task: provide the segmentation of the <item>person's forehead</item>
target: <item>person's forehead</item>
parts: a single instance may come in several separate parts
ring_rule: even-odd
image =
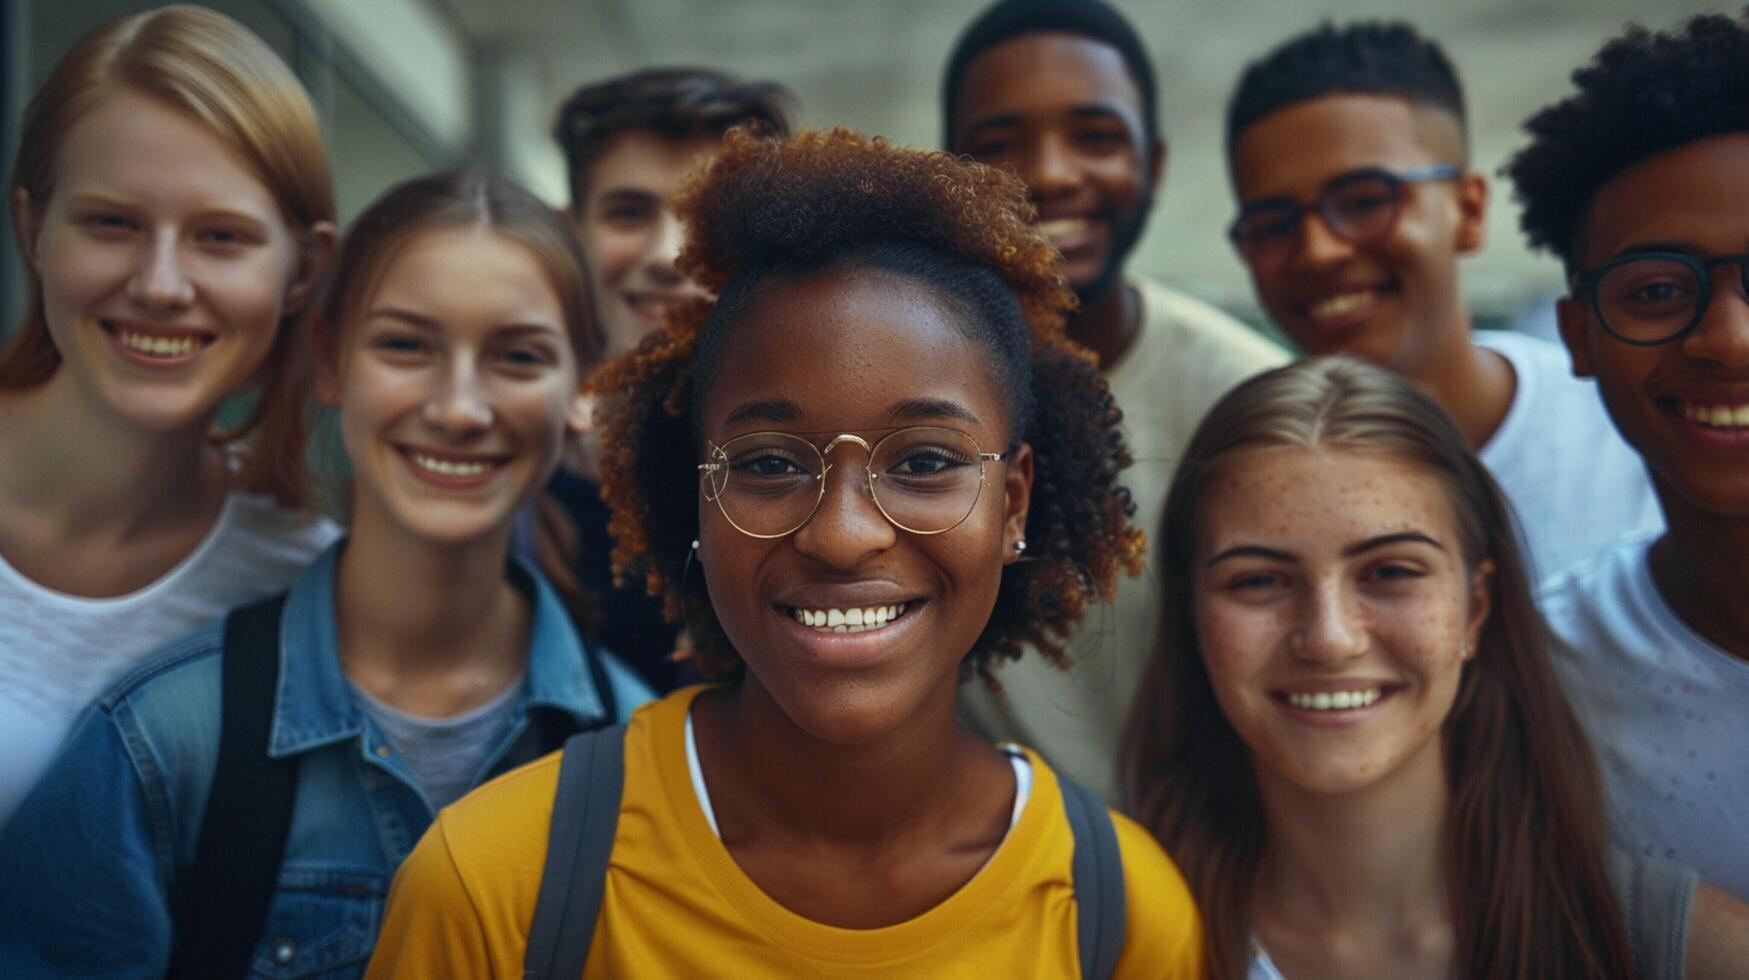
[[[1142,93],[1117,47],[1093,38],[1065,32],[1024,33],[989,46],[968,61],[954,99],[956,132],[992,116],[1012,114],[1024,118],[1047,116],[1085,105],[1104,104],[1133,113],[1139,120],[1143,103]]]
[[[1749,185],[1749,133],[1737,132],[1694,141],[1648,158],[1610,179],[1593,199],[1585,236],[1585,264],[1599,263],[1631,246],[1660,242],[1687,246],[1706,254],[1733,254],[1749,249],[1749,204],[1744,201],[1742,188]]]
[[[642,190],[666,197],[677,189],[693,168],[706,163],[721,149],[721,136],[717,134],[695,134],[675,139],[651,130],[631,129],[616,134],[590,163],[583,176],[588,193],[594,195],[620,190]]]
[[[1461,136],[1455,119],[1440,109],[1418,106],[1406,98],[1392,95],[1341,93],[1296,102],[1265,115],[1241,131],[1232,150],[1233,179],[1243,199],[1305,194],[1339,174],[1363,167],[1398,169],[1436,162],[1460,162],[1452,153],[1461,151]]]

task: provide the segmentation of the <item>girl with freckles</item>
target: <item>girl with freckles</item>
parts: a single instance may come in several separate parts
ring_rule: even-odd
[[[334,203],[325,150],[314,111],[292,72],[260,39],[224,15],[194,7],[174,6],[109,22],[79,41],[53,69],[24,112],[8,203],[25,268],[26,313],[0,355],[0,745],[0,825],[39,776],[83,705],[152,649],[242,603],[279,590],[338,533],[333,524],[313,514],[296,453],[280,451],[297,438],[269,419],[298,384],[294,321],[308,306],[334,243]],[[252,391],[252,406],[224,429],[215,425],[226,398]]]
[[[1607,848],[1598,765],[1551,672],[1506,504],[1454,425],[1423,393],[1380,368],[1338,356],[1305,361],[1250,379],[1217,403],[1193,437],[1168,497],[1158,554],[1165,601],[1159,639],[1128,723],[1122,763],[1137,814],[1182,865],[1206,918],[1209,972],[1216,978],[1662,978],[1743,976],[1749,969],[1749,909],[1690,874]]]
[[[621,573],[649,583],[696,638],[698,662],[718,683],[678,691],[638,712],[613,746],[624,772],[604,875],[555,879],[563,889],[599,889],[599,911],[561,920],[583,977],[808,976],[968,978],[1098,976],[1200,977],[1200,926],[1179,873],[1138,826],[1113,817],[1108,881],[1122,915],[1076,918],[1110,892],[1082,887],[1071,804],[1106,810],[1026,749],[992,747],[956,725],[955,688],[1026,646],[1060,661],[1063,638],[1092,601],[1106,600],[1141,546],[1116,475],[1127,460],[1111,401],[1088,354],[1061,334],[1069,296],[1016,177],[944,154],[900,149],[841,130],[776,142],[736,132],[676,200],[689,234],[679,267],[716,297],[675,313],[665,331],[603,370],[603,477]],[[549,975],[529,951],[552,876],[542,863],[567,831],[554,800],[577,751],[574,747],[497,780],[444,812],[397,877],[370,977]],[[1081,937],[1107,935],[1110,960],[1081,958]]]
[[[622,665],[584,651],[561,600],[539,572],[510,555],[517,514],[539,493],[583,419],[582,371],[599,350],[580,251],[561,217],[532,194],[499,178],[462,174],[415,179],[394,188],[354,221],[314,329],[316,372],[294,405],[312,396],[333,409],[350,474],[348,536],[324,550],[283,595],[245,608],[164,648],[100,697],[76,722],[66,747],[0,837],[0,976],[361,975],[370,954],[391,876],[440,809],[489,777],[552,751],[572,732],[617,721],[649,693]],[[237,852],[280,854],[259,919],[232,923],[213,913],[243,899],[228,879],[214,892],[197,886],[212,824],[228,825],[219,805],[226,750],[238,745],[232,670],[248,658],[271,663],[259,704],[243,704],[242,714],[268,717],[255,769],[290,771],[287,804],[244,827]],[[266,623],[236,658],[230,636],[245,623]],[[302,455],[298,441],[275,451]]]

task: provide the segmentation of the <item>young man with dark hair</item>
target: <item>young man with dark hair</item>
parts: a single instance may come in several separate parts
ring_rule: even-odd
[[[1504,331],[1474,332],[1459,283],[1458,259],[1482,248],[1489,189],[1485,176],[1469,168],[1464,98],[1455,70],[1439,46],[1403,23],[1326,24],[1288,40],[1245,69],[1228,108],[1227,151],[1239,209],[1229,235],[1251,274],[1260,304],[1296,345],[1308,354],[1350,353],[1391,369],[1418,383],[1456,421],[1513,505],[1533,568],[1546,575],[1584,560],[1623,537],[1654,531],[1661,523],[1644,465],[1610,427],[1590,383],[1573,378],[1559,345]]]
[[[1160,127],[1154,69],[1140,38],[1119,12],[1099,0],[1002,0],[985,9],[963,32],[948,60],[942,95],[946,148],[993,165],[1010,167],[1028,184],[1042,230],[1063,255],[1063,272],[1081,302],[1067,326],[1069,336],[1093,350],[1124,418],[1124,434],[1136,463],[1122,475],[1136,506],[1136,522],[1150,531],[1157,524],[1175,462],[1206,409],[1238,381],[1286,360],[1286,353],[1215,309],[1176,291],[1125,273],[1125,263],[1142,233],[1163,176],[1167,147]],[[1095,613],[1068,644],[1076,668],[1066,674],[1031,656],[999,668],[1000,694],[974,683],[962,687],[962,711],[983,735],[1028,744],[1083,783],[1115,799],[1114,759],[1119,730],[1147,652],[1158,611],[1158,586],[1145,575],[1122,583],[1112,611]]]
[[[683,236],[668,201],[692,169],[715,156],[724,133],[737,125],[775,136],[788,136],[794,97],[778,82],[741,80],[723,72],[704,68],[651,68],[598,81],[576,89],[559,110],[552,132],[565,156],[571,202],[566,211],[584,248],[596,310],[610,358],[628,352],[661,326],[665,308],[699,291],[673,265]],[[594,480],[594,446],[586,440],[548,487],[577,528],[573,563],[581,587],[593,599],[593,640],[622,656],[661,693],[674,688],[683,677],[672,657],[680,630],[661,616],[660,603],[647,595],[641,581],[615,588],[610,568],[612,540],[607,531],[608,512]],[[548,527],[564,527],[549,514],[541,515]],[[568,535],[548,534],[549,542]]]
[[[1595,378],[1611,419],[1648,465],[1668,527],[1663,533],[1626,543],[1546,583],[1542,600],[1564,684],[1596,747],[1610,789],[1615,839],[1633,852],[1693,867],[1707,880],[1749,899],[1749,659],[1749,257],[1749,17],[1701,16],[1666,34],[1630,28],[1573,75],[1578,92],[1534,115],[1525,126],[1532,139],[1506,169],[1524,206],[1523,227],[1532,244],[1561,257],[1572,292],[1558,304],[1559,325],[1576,373]],[[1581,511],[1601,501],[1594,491],[1562,502]]]

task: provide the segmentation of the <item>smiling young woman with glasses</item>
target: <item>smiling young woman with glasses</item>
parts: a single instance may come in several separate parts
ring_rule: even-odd
[[[1023,749],[998,750],[955,725],[958,682],[1029,645],[1060,662],[1062,637],[1138,558],[1141,540],[1116,477],[1128,460],[1115,411],[1089,355],[1061,334],[1069,296],[1016,177],[943,154],[899,149],[840,130],[777,143],[732,133],[720,158],[687,186],[676,207],[690,229],[680,266],[718,296],[677,312],[657,341],[603,369],[604,480],[622,572],[648,581],[697,637],[699,666],[725,683],[680,691],[635,717],[606,758],[624,765],[610,845],[591,828],[595,871],[555,871],[549,855],[573,839],[565,777],[587,757],[581,742],[445,812],[397,883],[374,975],[510,975],[541,963],[549,887],[595,890],[594,932],[570,936],[568,976],[1200,976],[1200,927],[1182,878],[1145,834]]]

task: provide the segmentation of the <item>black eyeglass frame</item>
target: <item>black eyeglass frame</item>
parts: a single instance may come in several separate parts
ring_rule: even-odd
[[[1677,341],[1691,333],[1703,320],[1712,300],[1712,268],[1721,265],[1737,264],[1739,285],[1744,299],[1749,302],[1749,253],[1704,258],[1683,252],[1667,251],[1644,251],[1627,253],[1577,274],[1572,281],[1575,295],[1582,295],[1605,332],[1618,342],[1637,347],[1653,347]],[[1699,286],[1693,312],[1685,325],[1677,331],[1656,340],[1640,340],[1625,336],[1610,325],[1603,311],[1600,292],[1603,278],[1615,268],[1643,261],[1673,261],[1684,265],[1694,273]]]
[[[1331,178],[1321,187],[1315,204],[1309,207],[1290,197],[1266,198],[1243,205],[1227,228],[1227,237],[1243,258],[1247,253],[1241,239],[1241,224],[1251,215],[1267,209],[1289,208],[1293,211],[1294,231],[1297,236],[1309,211],[1316,209],[1331,234],[1350,244],[1363,244],[1387,235],[1400,218],[1403,202],[1403,188],[1408,184],[1455,180],[1463,176],[1465,170],[1460,164],[1440,163],[1403,171],[1393,171],[1380,167],[1365,167],[1344,172]],[[1380,231],[1369,236],[1354,238],[1342,234],[1339,223],[1329,213],[1331,199],[1336,190],[1362,180],[1380,180],[1389,187],[1393,198],[1393,214]]]

